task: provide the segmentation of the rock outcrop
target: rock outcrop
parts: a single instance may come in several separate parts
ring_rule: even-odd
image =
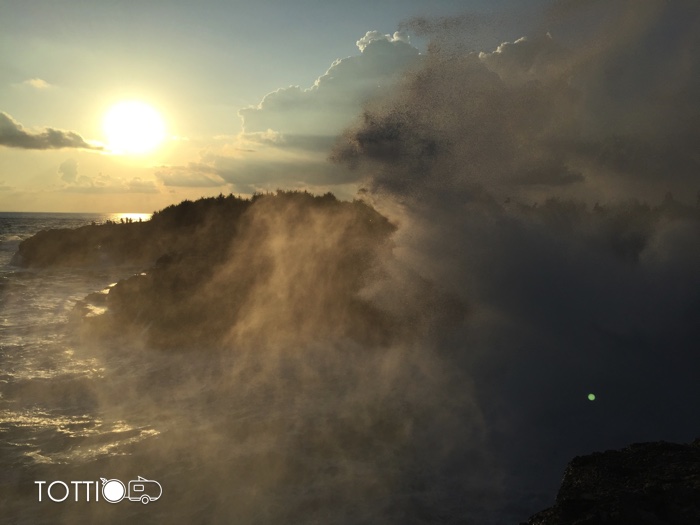
[[[660,442],[634,444],[622,450],[613,450],[574,458],[568,465],[554,506],[539,513],[530,518],[529,525],[700,525],[700,438],[689,444],[679,444]]]
[[[252,200],[223,195],[216,198],[206,198],[195,201],[185,201],[154,213],[151,221],[139,222],[93,224],[74,229],[57,229],[41,231],[20,243],[14,262],[20,266],[37,268],[62,266],[67,267],[111,266],[127,265],[148,267],[163,255],[170,253],[207,253],[214,257],[227,247],[236,230],[238,219],[253,204]]]
[[[78,302],[74,318],[85,321],[87,331],[102,338],[137,337],[151,347],[173,349],[305,346],[312,341],[347,341],[382,346],[421,329],[422,324],[435,322],[422,311],[451,312],[444,322],[460,321],[465,314],[465,306],[417,275],[403,276],[411,282],[410,290],[421,297],[418,307],[406,302],[383,310],[367,294],[368,284],[386,281],[392,256],[391,236],[397,227],[363,201],[346,202],[337,200],[331,193],[317,197],[307,192],[280,192],[243,199],[232,196],[186,201],[156,213],[149,222],[95,225],[69,230],[44,231],[20,243],[18,258],[25,267],[122,265],[131,275],[110,288]]]
[[[215,348],[225,341],[277,337],[290,341],[322,340],[326,337],[378,342],[386,341],[389,318],[359,294],[372,274],[376,278],[377,260],[388,258],[391,249],[390,236],[396,228],[384,217],[362,201],[342,202],[330,194],[315,196],[305,192],[280,192],[243,199],[232,196],[186,201],[156,213],[150,222],[92,225],[76,229],[42,231],[19,245],[18,259],[24,267],[82,267],[123,265],[132,274],[104,293],[90,295],[78,303],[75,318],[84,318],[90,327],[109,337],[136,333],[154,348]],[[107,315],[90,315],[106,309]]]

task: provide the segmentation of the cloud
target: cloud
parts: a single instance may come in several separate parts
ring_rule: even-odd
[[[418,50],[409,44],[407,35],[398,32],[388,36],[371,30],[356,43],[362,54],[337,60],[331,66],[311,87],[305,89],[295,86],[279,89],[265,96],[258,106],[246,108],[239,111],[245,132],[265,132],[271,130],[289,135],[293,134],[326,136],[338,134],[357,114],[362,104],[393,82],[409,67],[416,64],[418,57]]]
[[[160,192],[156,185],[154,181],[148,180],[143,180],[138,177],[134,177],[126,183],[127,187],[129,193],[147,193],[151,194]]]
[[[154,181],[144,180],[138,177],[130,179],[125,179],[100,173],[95,177],[79,176],[71,183],[63,187],[61,191],[72,193],[99,194],[112,194],[141,193],[152,194],[160,192]]]
[[[74,132],[59,130],[51,128],[46,128],[43,132],[33,133],[27,131],[16,121],[9,115],[0,111],[0,145],[14,148],[44,150],[52,149],[73,148],[98,150],[102,148],[87,143],[81,136]]]
[[[310,135],[294,133],[295,134],[283,134],[270,129],[265,132],[247,133],[240,138],[254,147],[256,145],[270,146],[280,149],[295,150],[326,155],[330,152],[337,139],[337,135]],[[249,153],[257,151],[252,149],[248,149]]]
[[[206,187],[229,183],[245,190],[290,187],[323,186],[345,184],[355,179],[355,174],[343,166],[333,165],[328,162],[328,156],[339,135],[359,114],[363,105],[383,92],[389,91],[403,73],[420,62],[419,51],[410,44],[408,36],[400,31],[388,36],[371,30],[357,41],[359,55],[336,60],[308,89],[295,86],[279,89],[266,95],[258,105],[239,110],[244,131],[221,151],[204,155],[199,163],[159,170],[158,177],[167,185]]]
[[[496,72],[505,80],[511,82],[525,82],[545,78],[551,75],[562,75],[562,70],[571,66],[567,61],[569,56],[565,48],[554,40],[548,32],[547,34],[533,38],[522,37],[514,42],[505,42],[498,46],[494,52],[480,52],[479,57],[491,70]]]
[[[216,169],[205,164],[199,163],[190,163],[186,166],[163,166],[156,171],[156,176],[166,187],[193,187],[200,188],[224,186],[228,183],[218,174]]]
[[[290,187],[294,188],[345,184],[356,181],[355,174],[349,170],[330,164],[324,160],[304,157],[282,157],[271,159],[267,158],[254,161],[241,162],[234,159],[221,157],[212,159],[217,167],[217,173],[228,182],[234,184],[258,185],[257,188],[275,189],[279,187]]]
[[[78,174],[78,164],[77,160],[71,158],[63,162],[59,167],[58,172],[61,176],[62,180],[68,183],[73,183],[77,180]]]
[[[560,185],[565,179],[556,178],[556,172],[563,175],[581,171],[572,158],[565,157],[561,150],[577,136],[576,124],[568,117],[577,111],[578,101],[572,89],[559,76],[544,84],[542,79],[523,85],[521,81],[499,76],[476,53],[463,56],[432,55],[427,57],[424,69],[408,76],[397,90],[367,110],[357,127],[350,128],[333,153],[333,158],[357,169],[359,173],[370,172],[374,174],[371,183],[375,188],[410,194],[421,189],[423,184],[432,181],[433,173],[439,173],[446,192],[481,184],[491,191],[508,192],[527,181]]]
[[[494,35],[503,31],[503,26],[511,24],[520,17],[512,12],[518,9],[512,5],[509,12],[494,10],[488,13],[469,12],[454,16],[432,17],[421,16],[413,17],[403,21],[399,27],[415,36],[429,39],[428,52],[439,51],[443,55],[462,55],[474,50],[483,48],[483,42],[492,40]]]
[[[607,9],[601,25],[591,24],[592,41],[568,37],[566,44],[547,33],[503,43],[492,51],[456,55],[437,48],[429,53],[421,70],[406,77],[396,91],[386,93],[386,102],[367,109],[361,123],[348,131],[332,156],[351,165],[381,163],[384,168],[372,179],[376,185],[406,186],[406,191],[419,190],[421,180],[430,179],[431,170],[441,172],[447,184],[480,184],[500,195],[527,191],[535,186],[554,185],[569,192],[575,181],[577,195],[590,199],[623,195],[649,199],[670,190],[675,194],[693,194],[700,161],[693,146],[700,141],[700,112],[695,95],[700,89],[700,61],[687,50],[700,45],[700,37],[691,29],[700,19],[696,8],[687,3],[650,2],[655,7],[630,14],[634,5],[623,2]],[[446,162],[457,168],[447,171]]]
[[[46,90],[54,87],[53,85],[44,80],[40,78],[32,78],[24,81],[23,84],[29,86],[38,90]]]
[[[325,154],[319,155],[296,151],[292,148],[287,149],[267,145],[262,141],[258,144],[256,153],[241,152],[239,156],[210,153],[203,155],[199,162],[192,162],[186,165],[161,167],[156,172],[156,176],[166,187],[226,187],[231,191],[250,194],[255,192],[273,191],[280,188],[292,188],[301,189],[316,188],[316,191],[328,191],[328,186],[335,186],[338,192],[340,185],[356,182],[356,174],[352,170],[327,162]],[[267,140],[272,140],[273,135],[268,135]]]
[[[410,39],[407,33],[402,31],[397,31],[392,34],[394,35],[383,34],[376,30],[374,31],[369,31],[355,43],[362,53],[374,42],[383,41],[391,43],[398,42],[402,42],[406,44],[410,44]]]
[[[467,34],[476,30],[487,21],[493,18],[483,14],[467,13],[455,16],[431,17],[420,16],[411,18],[402,22],[399,26],[404,30],[410,31],[418,36],[425,37],[427,36],[441,39],[447,36],[454,36],[455,32],[461,34],[462,39]]]

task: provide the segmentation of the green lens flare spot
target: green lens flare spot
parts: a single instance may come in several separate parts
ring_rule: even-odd
[[[588,399],[588,400],[593,401],[597,398],[596,397],[593,393],[591,393],[587,395]]]

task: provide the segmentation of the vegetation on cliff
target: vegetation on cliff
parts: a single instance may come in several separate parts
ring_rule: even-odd
[[[374,308],[356,296],[379,254],[388,248],[388,238],[395,228],[389,221],[363,202],[340,202],[331,194],[315,196],[305,192],[280,192],[243,199],[232,195],[182,202],[155,213],[150,221],[86,226],[78,229],[44,231],[23,242],[18,249],[22,264],[28,267],[108,265],[136,265],[146,271],[121,281],[107,295],[108,316],[91,321],[106,330],[122,332],[126,329],[134,329],[147,336],[150,345],[161,347],[197,347],[219,344],[232,337],[230,329],[260,310],[263,301],[267,317],[274,318],[278,329],[284,326],[296,326],[300,337],[321,337],[324,330],[357,338],[382,337],[382,320]]]

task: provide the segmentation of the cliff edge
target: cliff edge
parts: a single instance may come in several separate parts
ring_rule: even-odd
[[[531,517],[526,525],[696,525],[700,523],[700,437],[690,444],[677,444],[665,442],[658,442],[635,444],[621,450],[612,450],[574,458],[568,465],[554,506]]]

